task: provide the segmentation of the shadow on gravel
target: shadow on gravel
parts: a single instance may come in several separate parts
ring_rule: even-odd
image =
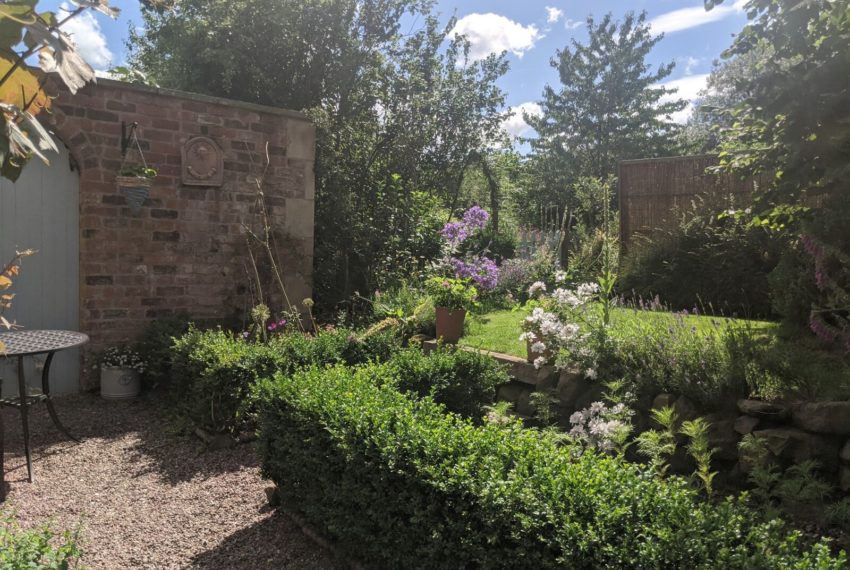
[[[216,570],[223,569],[265,570],[269,569],[332,570],[346,568],[342,563],[329,562],[333,559],[329,553],[305,537],[298,526],[281,511],[275,511],[270,517],[259,523],[241,530],[229,536],[213,548],[197,555],[192,560],[192,568]]]
[[[97,440],[127,439],[134,472],[127,474],[131,477],[155,472],[164,480],[173,485],[199,477],[204,478],[257,465],[251,446],[243,444],[232,449],[208,452],[202,442],[194,436],[177,434],[167,414],[164,400],[156,394],[126,401],[107,401],[94,394],[78,394],[54,399],[58,416],[67,429],[83,442],[79,444],[65,438],[51,422],[45,405],[30,408],[29,420],[34,471],[37,478],[39,462],[54,454],[73,453],[78,445],[97,445]],[[24,450],[20,414],[16,409],[6,408],[0,410],[5,428],[5,450],[8,455],[23,456]],[[6,475],[7,481],[26,480],[26,467],[17,462],[11,466],[7,454]]]

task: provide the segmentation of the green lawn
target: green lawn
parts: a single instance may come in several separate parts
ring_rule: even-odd
[[[773,322],[706,316],[683,316],[670,313],[642,311],[629,308],[615,308],[612,313],[610,334],[615,337],[640,335],[667,322],[672,326],[693,327],[695,333],[721,332],[732,324],[746,327],[765,348],[756,366],[763,370],[771,370],[780,376],[780,382],[795,386],[798,394],[806,398],[850,400],[850,357],[841,350],[825,350],[816,339],[805,332],[787,330]],[[469,320],[466,333],[460,342],[464,345],[522,357],[527,357],[525,344],[519,340],[522,319],[531,312],[528,308],[513,310],[500,310],[481,315],[473,315]]]
[[[527,356],[525,344],[519,340],[522,319],[531,312],[523,308],[515,310],[502,310],[473,316],[467,328],[467,331],[460,344],[523,357]],[[734,323],[747,325],[756,329],[772,332],[779,328],[779,324],[763,321],[748,321],[721,317],[688,315],[683,317],[677,317],[670,313],[644,311],[628,308],[615,308],[612,313],[612,335],[624,334],[635,325],[657,324],[675,318],[682,318],[685,324],[694,327],[700,332],[706,332],[713,329],[719,330]]]

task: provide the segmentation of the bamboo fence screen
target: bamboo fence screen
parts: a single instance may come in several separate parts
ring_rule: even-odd
[[[733,201],[737,207],[748,201],[758,181],[752,179],[744,180],[732,175],[707,173],[705,169],[718,163],[717,157],[710,155],[698,155],[653,159],[628,160],[619,162],[619,200],[621,245],[626,246],[635,234],[647,234],[657,229],[667,229],[676,223],[676,213],[687,209],[700,198],[713,204]]]

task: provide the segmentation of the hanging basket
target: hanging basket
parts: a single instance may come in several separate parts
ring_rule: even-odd
[[[153,179],[144,177],[126,176],[118,176],[116,179],[119,191],[124,195],[132,213],[137,214],[140,210],[145,200],[149,197]]]

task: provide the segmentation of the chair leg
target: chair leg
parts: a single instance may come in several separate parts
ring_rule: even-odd
[[[33,474],[28,421],[28,408],[27,393],[28,395],[25,379],[23,356],[18,356],[18,373],[19,395],[21,404],[20,409],[25,452],[27,464],[28,476],[28,482],[33,483]]]

